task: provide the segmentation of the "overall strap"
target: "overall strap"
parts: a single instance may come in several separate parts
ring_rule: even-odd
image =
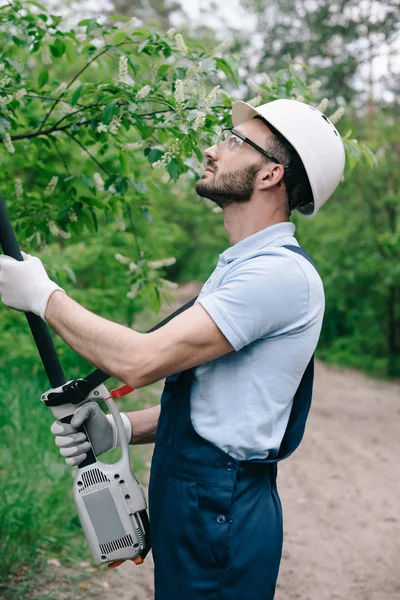
[[[306,251],[302,248],[297,246],[291,245],[284,245],[283,247],[288,249],[302,256],[307,260],[313,265],[315,269],[317,269],[316,265]]]

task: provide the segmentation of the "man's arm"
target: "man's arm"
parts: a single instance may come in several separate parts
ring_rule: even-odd
[[[154,443],[157,430],[158,420],[160,412],[160,405],[158,405],[153,407],[141,410],[126,413],[132,425],[132,438],[130,443],[136,445],[151,443]]]
[[[148,334],[143,334],[98,316],[87,310],[60,291],[56,291],[50,297],[45,314],[46,320],[72,348],[99,368],[123,381],[134,388],[144,387],[169,375],[215,359],[234,350],[203,307],[197,304],[179,315],[158,330]]]

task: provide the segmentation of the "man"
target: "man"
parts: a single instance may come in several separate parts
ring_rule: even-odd
[[[295,226],[288,221],[293,209],[313,217],[337,187],[344,169],[344,149],[340,136],[330,121],[313,107],[295,101],[282,99],[254,108],[243,102],[234,103],[232,114],[234,129],[223,132],[218,143],[205,151],[207,168],[196,186],[197,193],[221,205],[231,246],[221,255],[216,268],[202,290],[196,304],[153,333],[142,334],[96,316],[72,300],[48,278],[39,259],[26,256],[24,263],[0,256],[0,292],[5,305],[41,315],[75,350],[101,369],[138,389],[167,376],[160,406],[122,415],[131,444],[156,441],[151,471],[149,502],[157,600],[169,600],[179,596],[187,600],[269,600],[273,599],[282,549],[282,514],[276,485],[277,461],[289,455],[301,441],[311,400],[314,354],[321,328],[324,306],[323,286],[315,267],[294,237]],[[91,446],[76,428],[85,421],[96,455],[116,446],[118,439],[112,416],[105,417],[95,402],[79,408],[69,426],[56,421],[51,428],[67,464],[80,464]]]

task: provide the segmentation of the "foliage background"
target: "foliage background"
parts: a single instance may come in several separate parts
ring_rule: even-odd
[[[295,0],[265,3],[254,0],[241,0],[244,9],[255,17],[256,27],[250,43],[247,32],[212,29],[201,23],[189,23],[179,3],[116,0],[107,14],[85,14],[83,19],[60,19],[65,7],[42,5],[36,2],[6,2],[0,8],[0,188],[23,250],[40,255],[51,273],[77,301],[105,317],[144,330],[156,317],[162,299],[168,303],[174,284],[191,280],[205,281],[228,242],[221,213],[195,195],[194,184],[201,171],[202,150],[214,141],[220,127],[230,124],[230,106],[236,97],[260,103],[278,97],[301,98],[317,106],[322,100],[329,116],[344,107],[346,113],[337,126],[346,139],[347,167],[344,181],[316,219],[306,220],[294,214],[299,242],[312,254],[325,284],[326,313],[317,355],[325,360],[359,368],[381,377],[400,376],[400,243],[398,162],[400,151],[398,78],[389,74],[378,85],[372,69],[376,45],[383,42],[395,53],[399,35],[399,7],[388,1],[380,14],[360,10],[354,1],[299,3]],[[65,514],[74,514],[70,502],[71,475],[57,455],[43,422],[52,421],[37,400],[46,384],[23,315],[0,307],[1,388],[9,393],[0,400],[1,461],[4,466],[0,494],[1,527],[0,546],[2,582],[34,559],[68,548],[80,531],[74,519],[65,525]],[[65,371],[72,379],[91,368],[55,337]],[[138,408],[146,400],[129,400],[129,409]],[[219,43],[232,33],[231,45]],[[174,33],[170,25],[181,23]]]

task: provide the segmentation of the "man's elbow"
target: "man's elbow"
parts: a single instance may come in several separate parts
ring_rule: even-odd
[[[120,379],[130,386],[135,389],[143,388],[164,378],[165,376],[161,373],[159,361],[156,356],[145,356],[141,355],[140,360],[135,360],[133,363],[131,362],[124,367],[124,372]]]

